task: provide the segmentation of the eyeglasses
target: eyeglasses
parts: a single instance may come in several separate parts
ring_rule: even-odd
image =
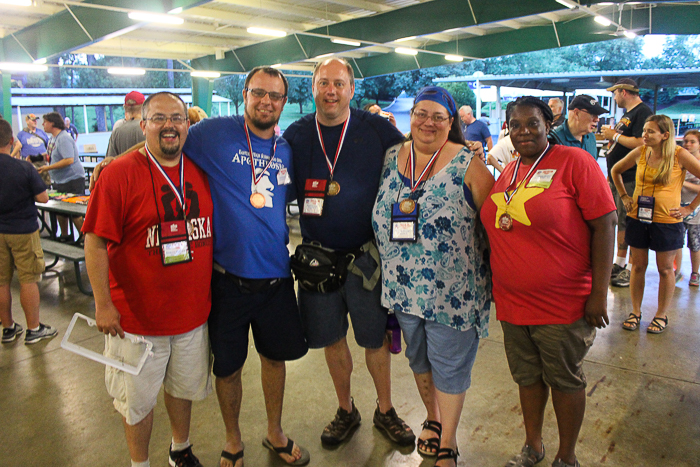
[[[261,99],[268,95],[269,95],[270,100],[278,102],[284,99],[287,95],[276,92],[269,92],[263,89],[257,88],[245,88],[246,92],[247,91],[256,98]]]
[[[449,117],[445,117],[444,115],[438,114],[429,115],[427,111],[415,111],[411,113],[415,119],[419,121],[423,121],[429,118],[436,124],[441,124],[449,120]]]
[[[163,115],[159,114],[154,116],[150,118],[146,118],[145,120],[150,121],[154,124],[160,126],[164,125],[169,119],[174,125],[180,125],[187,121],[188,119],[182,115],[174,115],[170,117]]]

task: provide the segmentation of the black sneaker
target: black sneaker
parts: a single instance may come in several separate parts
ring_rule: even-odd
[[[322,443],[329,445],[336,445],[342,442],[351,434],[353,429],[360,424],[361,417],[357,409],[354,404],[354,400],[352,400],[352,411],[349,412],[339,407],[335,417],[324,429],[321,438]]]
[[[619,273],[616,277],[611,280],[611,285],[617,287],[629,287],[630,283],[630,270],[625,269]]]
[[[402,446],[413,445],[415,442],[415,435],[411,429],[397,414],[393,407],[386,413],[381,413],[378,404],[374,413],[373,422],[376,427],[381,430],[395,443]]]
[[[611,280],[615,278],[619,273],[625,269],[625,267],[620,266],[616,264],[613,264],[611,274]]]
[[[179,451],[172,451],[172,447],[170,448],[169,453],[169,465],[173,467],[203,467],[196,456],[192,452],[192,446],[190,445],[189,447],[183,450]]]
[[[49,339],[55,337],[58,333],[57,329],[50,326],[46,325],[40,323],[39,329],[35,331],[27,330],[25,337],[25,345],[30,345],[38,342],[43,339]]]
[[[13,328],[4,328],[2,332],[2,343],[10,343],[16,340],[24,331],[23,327],[17,323],[14,323]]]

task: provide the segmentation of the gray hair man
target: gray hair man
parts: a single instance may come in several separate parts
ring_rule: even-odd
[[[558,144],[584,149],[596,159],[597,155],[596,139],[594,135],[601,115],[609,111],[598,104],[598,100],[588,95],[583,94],[575,97],[571,102],[568,108],[569,112],[567,120],[561,125],[557,127],[550,132],[550,137]]]

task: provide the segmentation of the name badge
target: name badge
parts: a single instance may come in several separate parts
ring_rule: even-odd
[[[533,187],[537,187],[546,189],[550,187],[553,179],[554,174],[556,173],[556,169],[544,169],[542,170],[537,170],[530,180],[527,185],[528,188]]]
[[[161,249],[161,258],[164,266],[168,266],[192,261],[192,257],[190,247],[188,229],[189,224],[183,220],[165,222],[160,224],[159,233]]]
[[[655,203],[655,198],[652,196],[639,196],[637,202],[638,205],[637,218],[640,222],[648,223],[652,223],[654,213]]]
[[[307,179],[305,183],[304,203],[302,209],[302,215],[307,216],[313,216],[317,217],[322,216],[326,193],[327,180],[321,179]]]
[[[408,199],[392,205],[391,224],[390,241],[395,242],[416,242],[418,237],[418,219],[419,205],[415,201]]]
[[[291,184],[291,178],[289,175],[288,170],[287,168],[283,168],[278,171],[277,176],[277,181],[278,185],[287,185]]]

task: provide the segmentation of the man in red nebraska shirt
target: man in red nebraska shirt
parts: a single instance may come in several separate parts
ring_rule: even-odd
[[[152,95],[143,103],[141,127],[146,137],[146,146],[114,161],[102,174],[93,191],[84,224],[86,263],[95,298],[97,328],[106,334],[105,353],[108,357],[127,360],[140,349],[124,338],[124,332],[141,335],[153,343],[153,353],[137,377],[107,366],[106,383],[116,409],[122,414],[132,466],[149,467],[148,448],[153,421],[153,412],[161,384],[165,386],[165,403],[172,429],[169,463],[173,466],[202,466],[190,450],[189,433],[192,400],[201,400],[211,392],[209,349],[207,322],[211,304],[210,286],[213,251],[211,216],[213,208],[208,182],[204,173],[182,153],[189,125],[185,103],[175,94],[164,92]]]

